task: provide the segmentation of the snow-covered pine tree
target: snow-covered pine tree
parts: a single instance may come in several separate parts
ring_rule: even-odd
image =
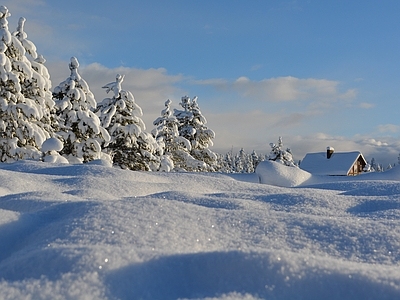
[[[59,126],[57,117],[55,114],[55,103],[52,97],[50,75],[45,65],[46,60],[43,56],[37,53],[37,49],[34,43],[28,39],[27,33],[25,32],[24,27],[26,20],[23,16],[19,20],[17,28],[12,34],[14,36],[20,41],[26,52],[26,56],[30,63],[32,68],[32,78],[26,80],[21,84],[22,92],[25,97],[34,100],[37,105],[42,108],[42,117],[40,121],[45,129],[53,136],[55,132],[59,130]]]
[[[43,142],[53,134],[50,114],[50,110],[53,104],[46,93],[49,87],[48,83],[34,67],[26,55],[26,48],[35,50],[27,53],[35,55],[36,48],[33,43],[26,39],[26,34],[23,30],[23,24],[25,19],[21,19],[16,32],[11,34],[8,28],[8,22],[7,17],[11,16],[6,6],[0,6],[0,149],[1,161],[10,161],[29,158],[40,159],[42,155],[40,149]]]
[[[285,151],[283,148],[283,144],[282,137],[279,137],[277,145],[273,143],[270,143],[271,149],[271,151],[268,159],[274,161],[279,162],[287,166],[295,167],[296,166],[293,160],[293,157],[290,149],[288,147]]]
[[[113,98],[106,98],[100,103],[95,111],[99,117],[102,125],[108,132],[111,138],[109,144],[105,146],[105,151],[111,155],[114,164],[123,168],[132,170],[155,171],[159,169],[160,165],[160,156],[162,153],[162,148],[150,133],[145,132],[145,125],[141,117],[143,115],[142,110],[136,103],[133,94],[129,91],[123,90],[121,86],[124,77],[118,74],[115,81],[104,86],[106,92],[113,91],[114,93]]]
[[[263,160],[261,156],[260,157],[254,149],[251,155],[253,166],[253,170],[256,170],[257,165]]]
[[[235,170],[235,164],[233,152],[233,148],[231,151],[226,154],[224,160],[226,162],[222,165],[225,165],[229,168],[226,168],[230,171],[227,173],[233,173]]]
[[[252,154],[246,154],[246,169],[245,169],[247,173],[254,173],[255,171],[254,163]]]
[[[217,160],[217,155],[208,148],[213,145],[212,141],[215,137],[215,132],[205,126],[207,122],[206,118],[202,114],[197,102],[197,97],[191,99],[187,96],[181,97],[181,105],[185,110],[174,110],[174,116],[178,119],[179,125],[179,131],[180,135],[190,141],[191,145],[191,154],[196,160],[204,162],[206,164],[205,168],[198,170],[201,171],[214,171],[219,168],[216,164]]]
[[[100,159],[104,157],[101,146],[110,141],[110,137],[107,131],[101,126],[99,118],[90,110],[95,108],[97,104],[93,94],[90,90],[88,84],[80,75],[78,71],[79,63],[75,57],[72,57],[69,64],[69,68],[71,72],[70,76],[64,81],[54,88],[53,97],[56,102],[57,115],[60,123],[60,131],[59,133],[63,140],[64,146],[60,153],[71,162],[87,162],[96,159]]]
[[[224,155],[218,154],[218,161],[217,165],[219,166],[218,171],[224,173],[234,173],[235,171],[235,164],[233,155],[231,150],[231,152],[229,152]]]
[[[152,131],[153,136],[162,145],[164,153],[171,153],[171,150],[174,148],[175,138],[179,136],[178,126],[179,124],[176,118],[172,114],[171,109],[171,105],[172,101],[168,98],[165,103],[165,108],[161,112],[161,116],[156,119],[153,123],[154,126],[156,126]]]
[[[372,173],[373,172],[378,171],[379,165],[380,164],[376,163],[375,158],[372,158],[370,164]]]
[[[176,117],[172,115],[171,106],[172,101],[168,99],[165,103],[165,108],[161,112],[161,116],[156,119],[152,124],[157,127],[153,129],[152,133],[159,143],[163,144],[164,152],[164,161],[171,164],[168,160],[172,161],[172,168],[177,171],[185,171],[192,170],[194,167],[196,170],[198,165],[204,166],[203,162],[199,162],[190,155],[191,147],[191,143],[184,137],[179,135],[179,123]]]
[[[246,173],[246,154],[243,148],[241,148],[239,152],[235,157],[235,168],[234,172],[237,173]]]
[[[208,148],[213,145],[213,140],[215,137],[215,132],[206,126],[207,122],[206,118],[202,114],[198,105],[197,101],[198,97],[193,97],[191,107],[193,114],[193,120],[194,128],[196,132],[194,136],[194,141],[192,141],[192,149],[191,153],[193,157],[204,162],[208,165],[210,171],[214,171],[218,169],[218,166],[216,165],[217,157],[215,153]]]
[[[373,172],[374,171],[370,164],[368,163],[364,166],[363,171],[364,172]]]

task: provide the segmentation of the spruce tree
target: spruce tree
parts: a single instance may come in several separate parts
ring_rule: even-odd
[[[69,64],[69,68],[71,72],[69,77],[54,88],[53,95],[56,102],[57,115],[60,123],[60,131],[59,133],[63,140],[64,146],[60,153],[71,162],[87,162],[96,159],[104,158],[101,146],[109,142],[110,138],[109,133],[101,126],[99,118],[90,110],[96,108],[96,102],[93,93],[91,92],[87,83],[80,75],[78,71],[79,63],[75,57],[72,57]]]
[[[26,98],[34,100],[37,105],[42,108],[41,110],[43,113],[40,122],[52,136],[54,131],[59,129],[58,122],[54,114],[54,109],[55,103],[52,97],[50,76],[45,64],[46,60],[42,55],[38,54],[35,44],[29,40],[27,34],[24,30],[25,18],[21,17],[19,20],[17,30],[12,33],[21,43],[25,50],[27,55],[26,56],[30,63],[32,70],[32,78],[26,79],[21,86],[22,92]]]
[[[283,148],[283,142],[282,137],[279,137],[278,142],[278,144],[270,143],[271,149],[271,151],[268,159],[274,161],[279,162],[287,166],[291,166],[294,167],[296,166],[293,160],[293,157],[290,149],[288,147],[285,151]]]
[[[171,104],[172,102],[169,98],[165,103],[165,108],[161,112],[161,116],[156,119],[153,123],[154,126],[156,126],[152,131],[153,136],[161,143],[164,151],[164,153],[171,153],[171,151],[174,147],[174,142],[176,137],[179,136],[178,125],[179,125],[177,119],[172,115],[171,108]]]
[[[185,96],[181,98],[180,104],[184,110],[174,110],[174,116],[178,119],[179,125],[179,131],[180,135],[190,141],[191,145],[191,149],[190,154],[197,160],[205,163],[205,167],[201,167],[200,171],[215,171],[217,168],[217,155],[208,148],[213,145],[212,141],[215,137],[215,132],[206,127],[207,120],[202,114],[198,105],[196,96],[193,100],[186,96]]]
[[[23,30],[24,19],[21,19],[16,32],[11,34],[8,28],[8,24],[7,17],[11,16],[6,6],[0,6],[0,152],[0,161],[11,161],[21,159],[40,159],[42,155],[40,150],[43,142],[53,135],[50,114],[50,110],[52,107],[52,101],[50,101],[46,92],[49,87],[48,84],[34,67],[26,55],[26,48],[36,51],[33,43],[26,39],[26,34]]]
[[[371,167],[371,171],[378,171],[379,166],[378,162],[377,164],[375,158],[372,158],[370,163]]]
[[[172,168],[177,171],[198,171],[199,167],[204,169],[204,163],[200,162],[193,158],[190,154],[191,148],[192,150],[191,143],[184,137],[179,135],[179,123],[176,117],[172,115],[171,108],[171,100],[168,99],[165,103],[165,109],[161,111],[161,116],[156,119],[153,123],[156,127],[152,132],[153,136],[163,145],[164,152],[163,159],[163,163],[168,165],[170,170]],[[166,168],[162,169],[166,171]]]
[[[235,157],[235,172],[238,173],[244,173],[245,171],[245,159],[246,161],[245,155],[246,155],[244,150],[242,147],[239,152]]]
[[[257,165],[262,161],[262,158],[257,154],[255,150],[254,149],[251,155],[252,164],[253,170],[256,170]]]
[[[113,90],[114,94],[112,98],[106,98],[100,103],[95,111],[99,117],[102,125],[109,133],[111,140],[105,147],[105,151],[111,155],[114,165],[131,170],[154,171],[158,170],[160,163],[160,156],[162,149],[150,133],[145,132],[145,125],[141,117],[143,115],[142,110],[136,103],[133,94],[129,91],[123,90],[121,86],[124,77],[118,74],[115,81],[104,86],[107,93]]]

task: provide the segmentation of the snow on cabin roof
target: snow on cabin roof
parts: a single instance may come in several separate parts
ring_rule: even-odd
[[[312,174],[319,175],[347,175],[353,165],[357,160],[360,156],[365,161],[364,157],[362,156],[361,152],[357,151],[351,152],[334,152],[328,160],[326,152],[308,153],[301,162],[300,168]]]

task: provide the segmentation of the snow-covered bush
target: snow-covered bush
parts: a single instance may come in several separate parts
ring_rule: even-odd
[[[53,137],[48,139],[42,144],[43,160],[44,162],[57,163],[68,163],[68,160],[60,155],[59,153],[63,148],[63,143],[58,139]]]
[[[64,142],[64,146],[60,153],[71,162],[75,163],[79,162],[87,162],[96,159],[102,158],[102,145],[106,144],[110,141],[110,137],[107,131],[101,126],[99,118],[91,110],[97,106],[93,93],[91,92],[87,83],[78,73],[79,62],[75,57],[71,57],[69,67],[71,74],[67,79],[54,88],[53,96],[56,101],[57,114],[60,124],[60,135]]]
[[[145,131],[145,125],[141,117],[143,115],[142,110],[136,103],[133,94],[129,91],[123,90],[121,86],[124,76],[118,74],[115,81],[104,86],[107,93],[113,90],[114,94],[112,98],[105,98],[98,106],[95,112],[99,117],[102,126],[106,129],[110,136],[111,140],[104,148],[107,153],[111,155],[114,165],[131,170],[156,171],[160,165],[160,156],[162,153],[162,149],[153,136]]]

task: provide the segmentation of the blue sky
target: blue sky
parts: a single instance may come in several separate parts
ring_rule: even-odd
[[[400,17],[400,2],[392,0],[374,1],[369,0],[359,1],[304,1],[224,1],[220,0],[166,1],[157,0],[139,1],[92,1],[8,0],[0,3],[8,7],[12,15],[9,19],[9,30],[15,30],[19,16],[26,17],[25,31],[46,59],[54,87],[69,75],[68,59],[75,55],[81,63],[81,73],[88,82],[98,101],[107,96],[100,86],[114,80],[116,73],[125,73],[123,88],[131,91],[144,112],[143,118],[149,131],[153,121],[159,114],[168,97],[176,109],[182,95],[199,96],[198,104],[208,121],[208,127],[216,132],[214,150],[220,152],[243,147],[248,151],[269,152],[269,144],[282,136],[286,146],[290,147],[298,160],[308,152],[324,151],[328,145],[339,151],[361,150],[369,161],[372,157],[384,164],[397,162],[400,146],[399,100],[400,96]]]

